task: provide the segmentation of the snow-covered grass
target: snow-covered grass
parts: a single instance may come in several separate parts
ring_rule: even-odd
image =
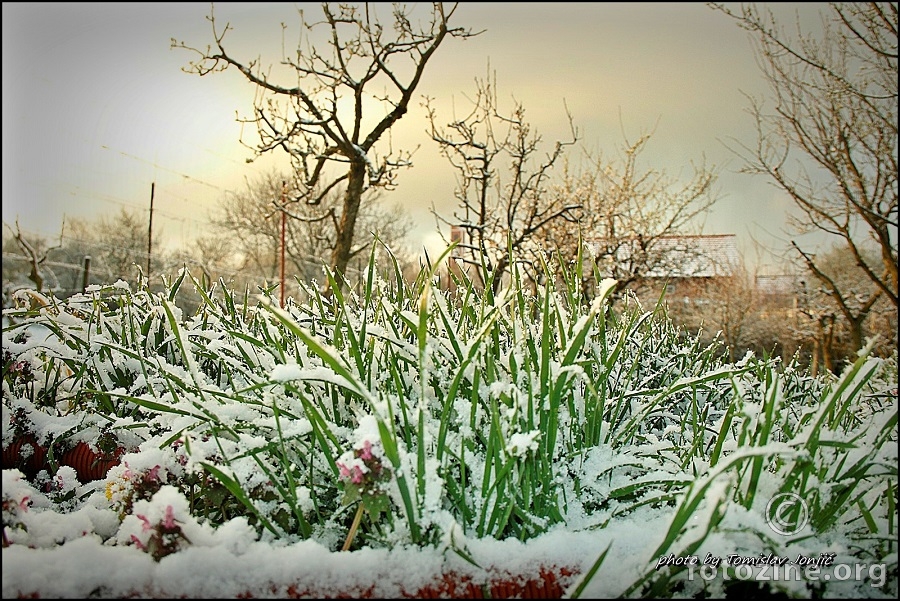
[[[3,472],[3,597],[35,593],[45,596],[196,596],[275,595],[281,573],[331,591],[379,580],[377,596],[394,596],[437,573],[536,572],[540,565],[566,566],[581,575],[567,589],[570,596],[717,596],[748,575],[727,556],[791,558],[836,554],[828,567],[870,565],[867,577],[752,580],[755,585],[797,597],[897,595],[897,360],[871,357],[866,350],[839,376],[812,377],[794,366],[750,355],[735,364],[671,324],[659,306],[646,311],[629,297],[611,307],[612,281],[601,282],[597,297],[583,302],[577,270],[546,273],[545,284],[532,291],[516,277],[495,296],[463,279],[453,293],[439,288],[435,271],[424,268],[416,282],[380,275],[372,258],[360,294],[302,284],[306,300],[281,307],[270,295],[204,285],[182,271],[162,295],[124,285],[99,286],[64,301],[22,294],[20,308],[4,311],[3,447],[27,431],[57,453],[79,440],[103,448],[113,439],[129,450],[101,482],[81,483],[67,466],[28,481],[17,469]],[[765,519],[781,492],[804,500],[778,515],[789,525],[808,515],[798,532],[778,533]],[[183,315],[173,301],[183,285],[193,285],[205,301],[194,315]],[[702,578],[689,558],[725,558],[714,577]]]

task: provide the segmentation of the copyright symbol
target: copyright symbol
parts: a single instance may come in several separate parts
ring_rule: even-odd
[[[770,528],[777,533],[783,535],[791,535],[800,531],[809,522],[809,513],[806,503],[799,495],[792,493],[781,493],[772,498],[766,506],[766,520]]]

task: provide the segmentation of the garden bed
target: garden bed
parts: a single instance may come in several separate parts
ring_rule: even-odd
[[[611,306],[614,282],[603,281],[596,298],[585,304],[580,283],[567,273],[550,274],[536,293],[516,282],[496,296],[464,282],[452,293],[438,289],[428,270],[413,284],[383,279],[371,263],[361,295],[305,289],[306,302],[279,307],[269,294],[255,297],[192,282],[205,304],[187,317],[172,302],[188,274],[184,271],[165,294],[129,290],[122,282],[69,298],[3,311],[3,597],[142,597],[153,598],[310,597],[719,597],[741,578],[725,564],[712,579],[699,578],[691,558],[832,556],[835,565],[867,564],[884,568],[862,580],[804,579],[766,583],[763,590],[795,597],[895,597],[897,592],[897,358],[869,357],[869,347],[840,375],[812,376],[793,365],[751,355],[729,364],[720,349],[675,329],[659,309],[647,311],[626,298]],[[792,528],[772,527],[771,502],[786,494],[802,500],[804,512],[784,514]]]

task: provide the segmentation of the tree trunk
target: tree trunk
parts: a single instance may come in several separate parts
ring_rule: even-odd
[[[495,296],[498,292],[502,282],[502,278],[506,271],[509,264],[509,260],[508,256],[502,256],[499,260],[496,268],[494,272],[494,278],[492,284],[492,291]]]
[[[358,216],[365,183],[366,167],[362,161],[353,161],[349,173],[347,187],[345,191],[341,218],[338,226],[335,245],[332,255],[331,265],[340,288],[344,289],[346,269],[350,261],[356,221]]]
[[[815,338],[812,347],[812,354],[810,362],[810,369],[811,377],[815,378],[818,374],[819,358],[820,340],[817,338]]]
[[[859,314],[854,318],[849,319],[849,331],[851,339],[852,351],[858,351],[863,348],[864,343],[863,340],[863,323],[867,317],[867,313]]]
[[[819,318],[819,338],[821,342],[821,362],[825,369],[832,372],[834,371],[832,361],[832,351],[834,332],[835,317],[832,315],[826,315]]]

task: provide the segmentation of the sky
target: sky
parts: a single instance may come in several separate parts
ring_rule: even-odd
[[[447,216],[453,209],[454,172],[427,135],[422,97],[434,97],[440,118],[448,118],[473,95],[476,80],[491,71],[497,78],[501,110],[521,101],[529,121],[548,143],[568,136],[567,107],[581,135],[581,145],[593,152],[612,157],[629,140],[653,132],[639,165],[688,182],[695,162],[717,168],[719,200],[705,219],[704,234],[735,234],[746,260],[769,272],[780,271],[776,258],[759,254],[758,245],[775,250],[786,247],[785,217],[792,206],[788,198],[763,178],[739,173],[743,161],[732,152],[736,141],[752,144],[756,136],[746,95],[761,96],[767,89],[754,59],[749,35],[729,18],[701,3],[461,3],[451,23],[484,33],[466,40],[450,39],[441,46],[427,68],[409,112],[395,127],[393,144],[414,151],[412,168],[399,173],[398,188],[384,198],[405,207],[414,223],[410,246],[433,250],[441,245],[432,208]],[[171,38],[202,48],[212,41],[208,3],[3,3],[3,166],[2,211],[4,224],[50,239],[59,238],[64,219],[93,219],[127,210],[149,212],[152,185],[154,189],[154,232],[172,246],[190,247],[225,194],[272,169],[289,167],[284,153],[246,162],[254,153],[241,143],[241,126],[235,119],[251,110],[255,89],[235,69],[201,78],[181,71],[193,57],[187,50],[169,47]],[[217,21],[232,24],[225,45],[237,57],[273,64],[281,58],[281,22],[296,36],[298,8],[310,15],[321,14],[317,3],[228,3],[215,6]],[[768,6],[788,23],[796,14],[810,23],[824,3],[773,3]],[[252,143],[255,132],[244,129],[243,137]]]

